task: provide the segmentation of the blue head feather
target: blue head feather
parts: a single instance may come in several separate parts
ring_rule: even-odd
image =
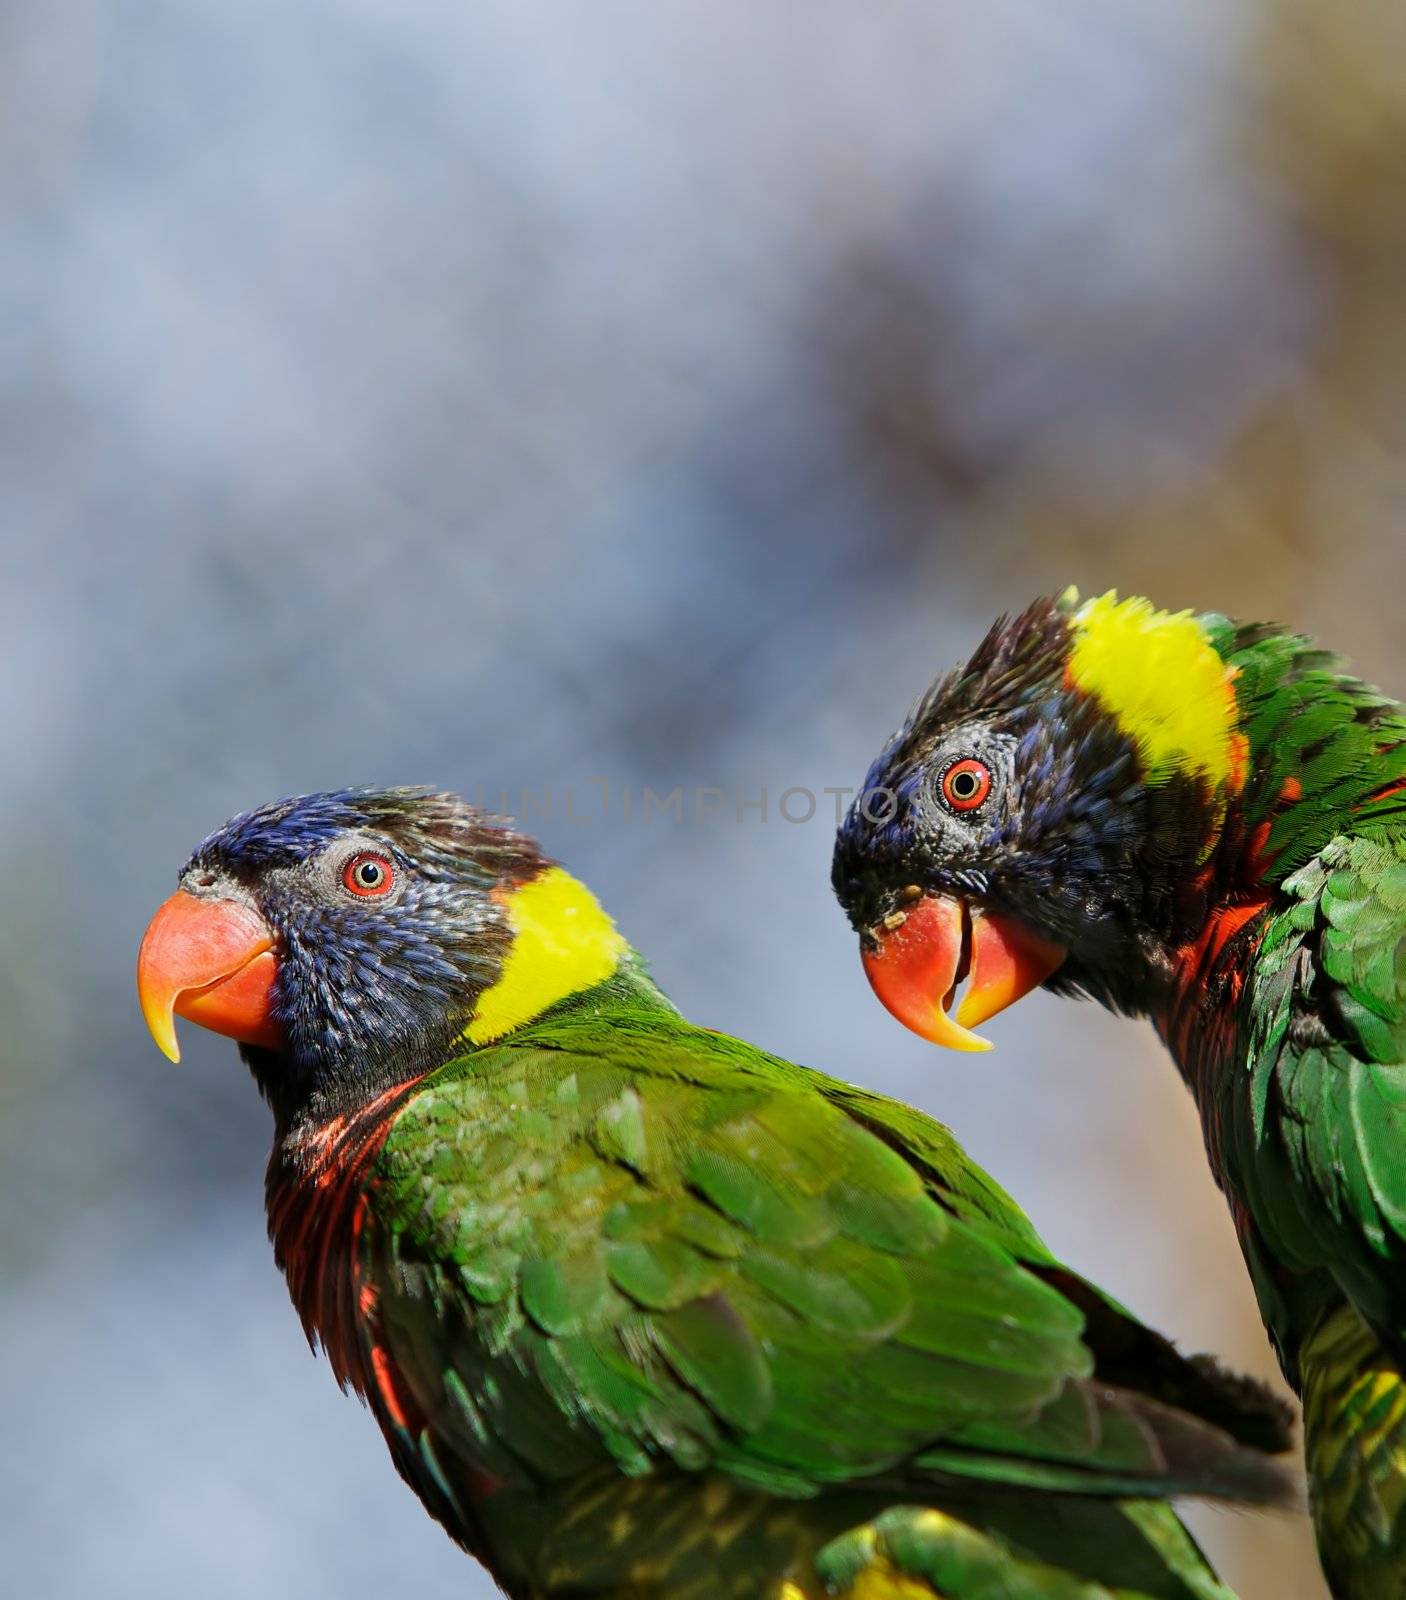
[[[195,895],[246,900],[255,906],[274,932],[278,950],[275,1014],[287,1044],[281,1053],[244,1049],[264,1090],[281,1114],[294,1114],[314,1101],[335,1106],[444,1057],[483,990],[496,981],[511,935],[493,889],[533,877],[547,865],[533,842],[455,797],[427,790],[350,788],[289,798],[239,815],[202,841],[182,874],[182,886]],[[357,900],[342,885],[345,862],[366,849],[384,854],[393,867],[393,892],[382,898]]]

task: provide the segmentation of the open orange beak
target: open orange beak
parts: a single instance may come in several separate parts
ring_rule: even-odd
[[[242,1042],[277,1050],[284,1041],[272,1014],[277,967],[273,933],[253,907],[231,900],[203,899],[179,890],[160,905],[145,933],[138,958],[137,985],[143,1015],[158,1047],[173,1062],[180,1058],[174,1020],[177,1015]]]
[[[991,1048],[990,1042],[970,1030],[1033,990],[1059,967],[1067,953],[1011,918],[972,909],[960,900],[926,895],[888,920],[894,925],[877,929],[877,947],[862,953],[864,969],[878,998],[899,1021],[929,1041],[959,1050],[982,1051]],[[958,987],[965,979],[968,986],[953,1011]]]

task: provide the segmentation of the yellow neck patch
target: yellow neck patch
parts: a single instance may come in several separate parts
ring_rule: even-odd
[[[1156,610],[1148,601],[1137,596],[1120,601],[1113,591],[1084,603],[1072,616],[1073,645],[1066,680],[1098,701],[1136,744],[1149,782],[1159,782],[1177,773],[1202,776],[1215,789],[1226,782],[1238,789],[1244,778],[1245,740],[1237,730],[1237,710],[1233,688],[1234,672],[1216,652],[1192,612],[1170,613]]]
[[[616,970],[628,947],[626,942],[588,888],[561,868],[556,867],[504,894],[503,901],[513,935],[499,979],[480,996],[474,1014],[463,1033],[473,1044],[496,1040],[568,996],[602,982]]]

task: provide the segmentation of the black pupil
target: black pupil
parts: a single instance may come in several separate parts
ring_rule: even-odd
[[[378,863],[368,861],[360,864],[356,871],[357,880],[362,887],[369,888],[374,888],[379,886],[382,880],[382,869]]]
[[[952,789],[957,798],[965,800],[971,798],[977,791],[979,784],[976,774],[968,770],[960,772],[954,775],[951,781]]]

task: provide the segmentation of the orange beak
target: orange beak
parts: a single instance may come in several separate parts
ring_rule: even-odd
[[[137,984],[142,1013],[157,1045],[172,1062],[180,1058],[173,1017],[177,1015],[242,1042],[277,1050],[284,1041],[273,1015],[274,986],[277,970],[273,933],[254,909],[238,901],[202,899],[179,890],[159,906],[146,931],[138,957]]]
[[[964,1051],[984,1051],[991,1043],[970,1030],[1015,1002],[1051,975],[1064,960],[1066,950],[1039,937],[1014,919],[971,909],[963,901],[926,895],[905,912],[894,913],[893,926],[877,930],[878,946],[861,954],[865,972],[878,998],[901,1023],[931,1042]],[[952,1009],[958,987],[964,979],[970,980],[960,1002]]]

